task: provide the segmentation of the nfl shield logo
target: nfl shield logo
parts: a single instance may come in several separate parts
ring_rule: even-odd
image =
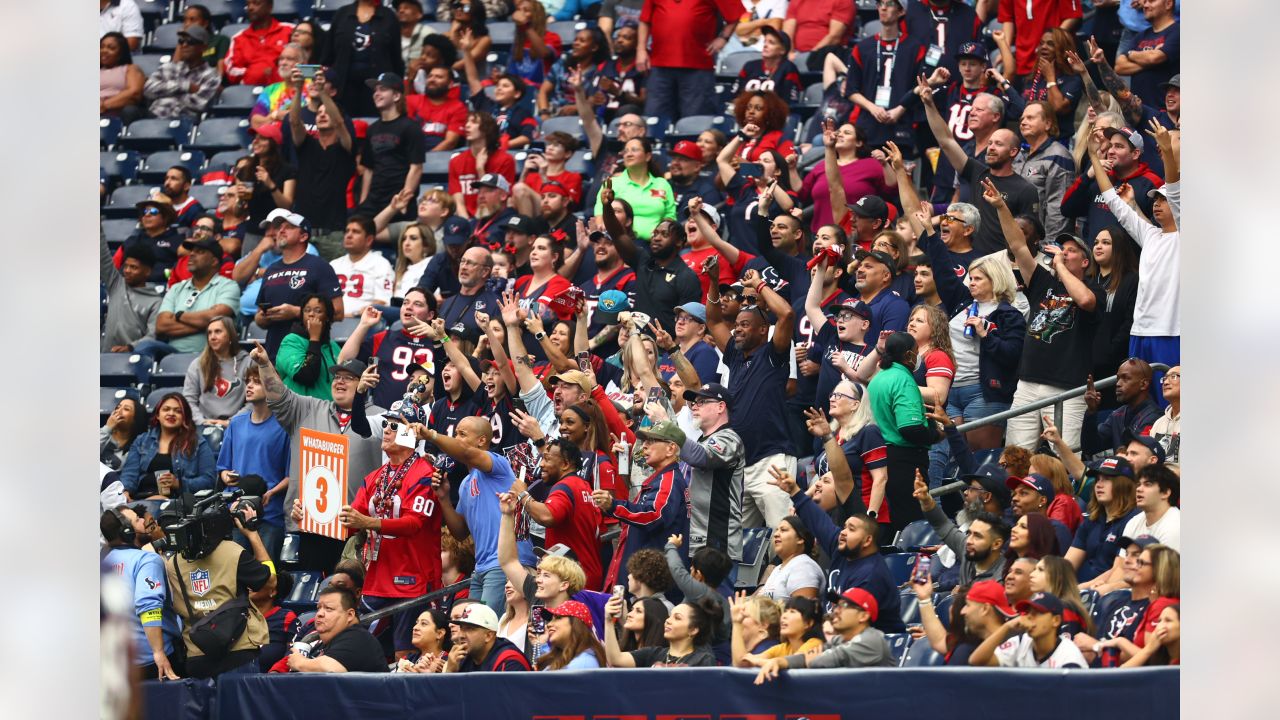
[[[208,570],[198,570],[190,572],[191,586],[192,592],[198,596],[203,596],[210,590],[210,576]]]
[[[290,276],[289,284],[290,288],[295,290],[301,288],[305,282],[305,277],[296,275],[291,277]]]

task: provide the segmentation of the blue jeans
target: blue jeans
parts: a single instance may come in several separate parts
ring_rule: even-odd
[[[687,116],[716,114],[714,71],[682,68],[653,68],[649,71],[645,109],[645,114],[657,118],[659,133],[664,133],[668,123]]]
[[[470,592],[470,597],[479,601],[491,608],[500,617],[505,611],[505,585],[507,578],[499,566],[486,571],[474,573],[471,579]]]
[[[143,356],[149,359],[153,362],[157,361],[170,354],[178,352],[174,347],[167,343],[156,340],[144,340],[135,344],[133,352]]]
[[[1012,404],[986,401],[983,396],[981,384],[952,387],[948,396],[947,407],[948,416],[961,417],[966,421],[984,418],[1009,409]],[[946,465],[950,458],[950,447],[945,439],[930,447],[929,486],[935,489],[943,484]]]

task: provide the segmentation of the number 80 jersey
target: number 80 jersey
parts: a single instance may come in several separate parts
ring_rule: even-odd
[[[426,337],[414,337],[401,330],[387,330],[376,334],[366,340],[360,351],[360,358],[377,357],[380,377],[379,384],[373,389],[373,402],[382,409],[389,409],[392,403],[401,399],[406,391],[409,378],[408,367],[412,364],[420,364],[433,378],[438,373],[434,365],[436,346]]]
[[[441,564],[440,551],[442,515],[431,481],[433,466],[429,459],[416,455],[386,513],[370,506],[379,479],[387,468],[383,465],[367,475],[351,506],[355,511],[383,520],[377,556],[368,566],[363,593],[375,597],[416,597],[441,587]],[[372,532],[368,542],[375,542]]]

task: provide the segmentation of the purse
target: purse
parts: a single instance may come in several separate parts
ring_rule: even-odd
[[[251,605],[247,598],[237,597],[226,601],[210,612],[200,617],[188,626],[188,634],[192,642],[207,658],[216,659],[225,655],[246,630]],[[177,557],[173,556],[173,564],[188,612],[194,615],[195,611],[177,563]]]

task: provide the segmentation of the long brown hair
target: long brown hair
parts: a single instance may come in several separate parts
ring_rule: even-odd
[[[612,456],[612,444],[610,440],[608,427],[601,409],[594,399],[588,398],[566,408],[576,410],[583,418],[587,426],[587,434],[585,446],[583,450],[587,452],[601,451]]]
[[[1038,561],[1043,567],[1048,591],[1056,596],[1066,605],[1075,611],[1080,616],[1083,632],[1093,636],[1094,630],[1091,615],[1085,608],[1079,591],[1077,575],[1073,566],[1063,557],[1056,555],[1046,555]]]
[[[1099,503],[1095,494],[1091,495],[1087,507],[1087,514],[1090,520],[1097,522],[1105,522],[1110,519],[1122,517],[1127,514],[1136,507],[1136,486],[1133,479],[1122,475],[1110,476],[1112,487],[1112,500],[1104,506]]]
[[[207,341],[197,361],[203,380],[203,392],[209,392],[213,390],[217,381],[221,376],[221,362]],[[233,320],[227,316],[217,316],[210,321],[210,326],[217,324],[223,325],[228,337],[230,357],[234,359],[237,354],[237,331]]]
[[[163,396],[156,405],[156,412],[152,414],[150,428],[160,430],[159,409],[164,403],[172,399],[177,400],[180,405],[183,421],[182,426],[178,429],[177,434],[170,444],[170,454],[194,455],[198,441],[198,437],[190,405],[180,392],[172,392]]]
[[[1074,495],[1074,490],[1071,485],[1065,466],[1058,458],[1045,454],[1036,454],[1031,457],[1031,470],[1045,476],[1051,481],[1055,494],[1059,495],[1070,496]]]
[[[932,349],[941,350],[954,362],[955,358],[948,323],[948,319],[939,307],[920,302],[911,310],[912,314],[918,311],[923,311],[930,328],[930,344]]]
[[[404,234],[415,227],[420,232],[424,251],[424,258],[429,258],[437,253],[437,246],[434,233],[425,223],[417,222],[407,226],[402,230],[397,249],[397,259],[395,264],[393,285],[398,285],[402,279],[410,264],[409,260],[403,251]]]
[[[602,660],[606,657],[604,649],[600,642],[586,623],[575,617],[567,617],[570,624],[570,632],[568,641],[562,648],[552,644],[549,651],[538,658],[535,664],[538,670],[554,671],[564,668],[574,659],[588,650],[594,651],[597,659]]]

